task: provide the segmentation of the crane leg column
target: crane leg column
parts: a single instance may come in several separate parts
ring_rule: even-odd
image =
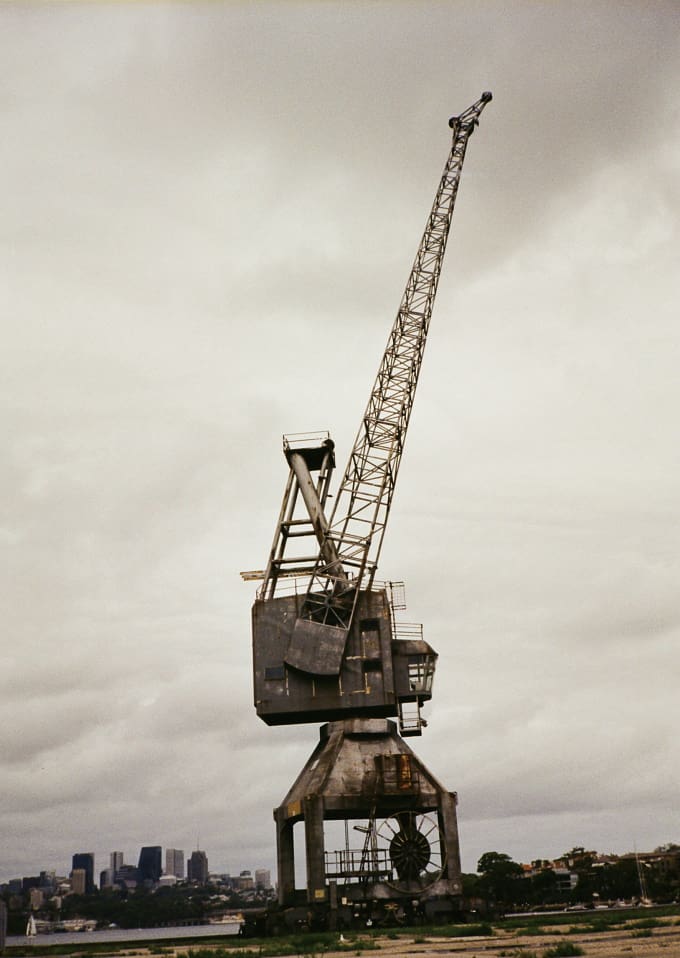
[[[295,896],[294,840],[293,835],[294,820],[289,819],[285,813],[285,809],[282,807],[275,810],[274,814],[277,828],[277,856],[278,878],[278,896],[279,904],[283,907],[293,903]]]
[[[460,856],[456,808],[457,802],[456,793],[449,792],[441,795],[438,813],[440,831],[445,846],[446,858],[446,869],[445,873],[447,878],[459,884],[461,875]]]
[[[326,902],[325,857],[324,826],[324,809],[323,798],[319,796],[309,796],[303,801],[307,870],[307,896],[309,904],[320,903]]]

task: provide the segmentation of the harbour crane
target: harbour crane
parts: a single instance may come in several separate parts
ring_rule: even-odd
[[[254,697],[258,716],[270,725],[323,721],[317,746],[274,813],[277,831],[278,907],[270,914],[271,926],[341,928],[348,925],[426,918],[450,920],[460,907],[462,887],[455,793],[445,789],[403,740],[422,731],[421,705],[430,699],[437,655],[422,638],[422,626],[397,622],[395,613],[404,608],[402,583],[376,581],[375,576],[400,464],[468,142],[491,95],[485,92],[470,108],[450,120],[452,143],[393,327],[330,515],[328,510],[336,450],[328,433],[286,435],[282,444],[289,472],[274,538],[264,571],[242,573],[245,579],[262,579],[252,610]],[[296,889],[294,826],[304,822],[307,890]],[[326,823],[344,822],[345,848],[326,852]],[[360,849],[351,845],[356,831],[362,836]]]

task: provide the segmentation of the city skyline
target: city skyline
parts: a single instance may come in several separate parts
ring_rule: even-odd
[[[88,871],[91,880],[99,887],[99,876],[106,870],[116,871],[121,868],[133,866],[138,869],[143,853],[158,848],[161,852],[164,865],[161,869],[162,875],[177,874],[167,870],[168,862],[173,859],[177,868],[181,868],[186,872],[185,866],[193,855],[203,856],[207,863],[209,856],[204,849],[191,849],[185,856],[185,850],[167,846],[140,845],[136,852],[131,853],[129,861],[126,852],[120,850],[97,853],[72,852],[70,867],[61,870],[43,863],[36,871],[24,870],[21,875],[15,874],[4,878],[0,872],[0,885],[14,880],[44,873],[67,877],[76,868]],[[226,869],[211,869],[210,874],[231,875],[230,870]],[[243,873],[244,869],[239,867],[232,877]],[[270,869],[258,866],[255,870],[271,871]],[[104,867],[98,866],[98,854],[100,862],[107,862]],[[183,874],[184,879],[189,880],[187,874]],[[92,859],[91,867],[87,860]],[[171,859],[167,857],[172,852]],[[0,861],[0,870],[3,867]]]
[[[680,834],[680,743],[674,723],[680,648],[680,527],[678,193],[680,45],[677,2],[446,0],[363,2],[21,3],[0,3],[0,51],[5,70],[0,168],[7,188],[0,228],[3,347],[0,360],[2,446],[3,666],[0,670],[0,841],[3,874],[38,870],[45,856],[67,869],[74,851],[86,847],[104,864],[110,851],[161,840],[189,851],[199,838],[216,870],[243,860],[276,869],[273,814],[320,739],[317,725],[267,728],[254,712],[250,631],[255,586],[238,575],[266,563],[287,474],[282,434],[329,429],[341,472],[357,430],[450,144],[449,120],[488,89],[494,94],[466,160],[406,446],[377,577],[406,583],[405,622],[423,622],[425,640],[439,653],[427,728],[414,751],[446,788],[456,792],[463,871],[491,848],[525,861],[537,847],[549,858],[575,843],[607,849],[654,848]]]
[[[679,847],[672,837],[669,841],[655,848],[644,849],[635,847],[624,849],[603,849],[596,845],[591,850],[604,857],[622,857],[628,855],[647,855],[660,851],[669,845]],[[252,874],[256,885],[258,874],[276,875],[269,867],[252,866],[248,868],[239,868],[233,871],[225,868],[211,868],[209,872],[211,876],[228,876],[234,879],[245,874]],[[45,873],[67,878],[70,870],[61,872],[58,868],[42,867],[34,872],[24,871],[21,875],[17,874],[5,878],[0,872],[0,885],[13,881]],[[534,854],[521,862],[526,865],[538,860],[555,861],[566,856],[575,849],[589,847],[575,842],[564,849],[559,855],[549,856],[543,854],[539,848]],[[99,886],[99,875],[105,870],[97,868],[97,859],[95,854],[93,872],[95,885]],[[210,856],[204,850],[194,849],[184,860],[188,863],[192,854],[206,855],[209,862]],[[110,852],[101,854],[109,863],[108,867],[112,867],[112,856],[121,852]],[[178,852],[184,856],[184,850],[161,847],[163,852],[168,851]],[[505,855],[504,849],[488,849],[484,851],[495,851]],[[125,852],[120,866],[129,867],[130,863],[124,861]],[[142,848],[147,846],[140,846],[140,850],[132,856],[137,859]],[[73,853],[72,863],[76,856],[84,853]],[[171,874],[164,868],[163,875]],[[190,881],[187,874],[184,881]],[[475,872],[474,868],[467,873]]]

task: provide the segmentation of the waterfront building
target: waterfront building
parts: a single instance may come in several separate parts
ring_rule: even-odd
[[[40,872],[40,882],[39,886],[48,896],[53,893],[56,887],[56,874],[54,870],[48,871],[44,870]]]
[[[185,871],[184,864],[184,854],[183,850],[171,848],[166,848],[166,857],[165,874],[168,876],[173,875],[179,880],[183,880]]]
[[[178,881],[177,877],[173,874],[166,874],[161,876],[157,884],[157,888],[172,887],[176,886]]]
[[[29,894],[29,906],[32,911],[37,911],[44,905],[45,897],[43,890],[37,887],[31,887]]]
[[[72,859],[72,870],[84,870],[86,875],[85,884],[85,890],[84,894],[92,894],[94,890],[94,853],[75,853]]]
[[[255,886],[255,884],[250,870],[242,870],[236,880],[237,884],[237,889],[242,892],[253,890]]]

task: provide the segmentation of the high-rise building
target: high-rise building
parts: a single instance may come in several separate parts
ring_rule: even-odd
[[[83,869],[85,872],[85,889],[84,894],[92,894],[94,890],[94,853],[75,853],[72,858],[72,871]]]
[[[87,871],[83,868],[74,868],[71,872],[71,889],[74,894],[78,895],[82,895],[86,894],[87,882]]]
[[[6,941],[7,917],[7,907],[5,901],[0,899],[0,951],[1,953],[4,949]]]
[[[124,856],[123,852],[119,851],[114,851],[110,853],[110,867],[113,871],[115,878],[115,873],[123,866],[124,862]]]
[[[250,870],[242,870],[239,875],[238,880],[238,889],[241,891],[248,891],[254,889],[254,881]]]
[[[165,875],[173,875],[180,880],[184,878],[184,854],[183,850],[168,848],[166,850],[166,858]]]
[[[191,855],[187,865],[187,876],[190,881],[200,884],[206,884],[208,879],[208,860],[205,851],[195,850]]]
[[[37,911],[43,906],[45,899],[44,893],[41,888],[34,887],[30,889],[29,896],[29,904],[31,911]]]
[[[54,892],[56,888],[56,873],[53,871],[40,871],[40,888],[42,888],[48,896]]]
[[[100,871],[100,889],[111,888],[114,884],[114,872],[112,868],[108,868]]]
[[[269,869],[256,869],[255,874],[255,886],[258,891],[268,891],[271,887],[271,877]]]
[[[143,883],[154,883],[158,881],[162,873],[162,850],[161,846],[146,846],[141,848],[138,865],[139,881]]]
[[[138,870],[136,866],[123,864],[118,870],[115,876],[114,880],[117,885],[123,888],[134,889],[138,882]]]

